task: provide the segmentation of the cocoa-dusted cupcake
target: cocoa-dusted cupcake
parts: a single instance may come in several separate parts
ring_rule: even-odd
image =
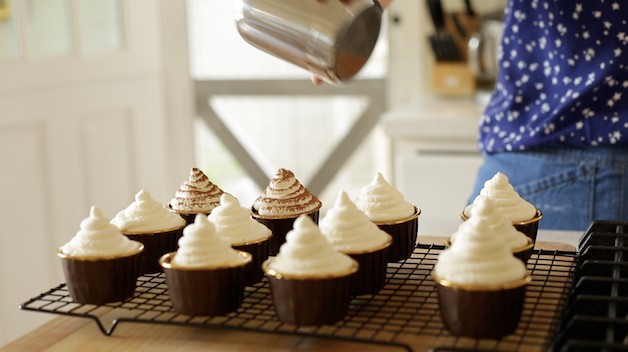
[[[218,206],[220,202],[220,198],[224,191],[210,181],[208,178],[200,169],[193,167],[190,171],[188,179],[183,182],[175,193],[175,197],[168,203],[168,208],[177,213],[185,219],[187,224],[194,222],[195,214],[203,214],[208,215],[214,208]]]
[[[251,254],[240,251],[234,250],[228,242],[217,235],[213,224],[203,214],[197,214],[194,223],[187,226],[179,242],[179,249],[175,252],[169,253],[161,257],[159,262],[165,272],[168,289],[169,297],[175,311],[182,314],[193,315],[223,315],[237,310],[243,301],[244,295],[244,282],[245,268],[251,261]]]
[[[421,212],[419,208],[406,201],[401,193],[387,182],[382,175],[378,171],[370,184],[364,187],[356,201],[357,207],[367,215],[369,219],[373,222],[381,229],[391,235],[393,241],[390,247],[389,261],[392,262],[402,261],[410,257],[414,250],[418,233],[418,219]]]
[[[271,229],[273,236],[270,243],[269,254],[273,255],[277,254],[280,246],[284,243],[287,232],[291,230],[294,222],[299,215],[308,215],[317,225],[319,216],[319,212],[322,205],[321,201],[299,182],[292,171],[281,168],[278,169],[266,188],[260,196],[255,200],[251,210],[253,218]]]
[[[446,329],[453,335],[470,337],[499,339],[514,332],[520,320],[524,304],[526,287],[531,281],[531,277],[522,261],[514,257],[504,241],[488,231],[465,231],[472,224],[467,222],[460,225],[461,231],[449,247],[441,252],[433,269],[432,276],[436,284],[438,294],[440,314]]]
[[[245,274],[245,284],[251,285],[261,281],[263,277],[262,264],[268,257],[269,244],[272,236],[270,229],[253,219],[249,209],[241,206],[239,201],[231,195],[226,193],[221,196],[220,205],[216,207],[207,218],[215,225],[217,235],[229,242],[234,249],[246,252],[252,254],[252,261],[247,267]]]
[[[72,239],[58,250],[57,255],[61,258],[64,275],[69,293],[73,301],[79,303],[97,305],[125,300],[133,296],[136,286],[136,280],[140,254],[144,248],[142,244],[128,239],[114,226],[110,224],[108,219],[99,208],[92,206],[89,217],[83,220],[80,225],[80,229]]]
[[[135,201],[126,208],[118,213],[111,221],[124,235],[131,239],[143,243],[145,248],[141,256],[139,274],[146,274],[161,272],[161,267],[158,262],[162,255],[176,250],[178,239],[182,236],[182,231],[186,224],[185,220],[177,214],[170,211],[163,205],[152,198],[148,192],[141,190],[135,196]]]
[[[484,196],[492,200],[502,214],[510,220],[516,229],[532,239],[532,242],[535,243],[537,235],[539,223],[542,217],[542,213],[535,206],[524,199],[515,191],[514,187],[510,184],[509,179],[505,174],[498,172],[489,180],[485,182],[479,196]],[[474,207],[475,199],[472,204],[468,205],[461,214],[461,218],[466,221],[472,214],[472,208]]]
[[[497,239],[505,242],[506,245],[514,256],[526,263],[530,257],[534,246],[532,239],[516,229],[508,218],[501,214],[490,198],[480,195],[475,200],[471,218],[459,226],[458,231],[451,236],[447,245],[449,245],[459,237],[468,235],[471,232],[480,231],[491,234]]]
[[[307,215],[301,215],[294,223],[294,229],[287,234],[287,241],[282,245],[278,256],[269,258],[262,266],[269,279],[273,302],[279,321],[297,325],[315,325],[330,324],[343,319],[348,310],[351,294],[350,290],[351,276],[358,271],[358,263],[346,255],[336,251],[321,233],[315,223]]]
[[[358,272],[352,276],[351,289],[353,295],[375,294],[385,285],[389,250],[388,249],[392,242],[392,237],[378,227],[361,211],[356,207],[345,191],[339,193],[333,208],[329,209],[319,225],[321,231],[336,250],[349,256],[358,262],[359,266]]]

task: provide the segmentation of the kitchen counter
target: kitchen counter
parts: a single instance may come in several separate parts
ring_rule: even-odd
[[[384,113],[381,118],[381,126],[386,134],[396,138],[433,139],[445,138],[450,139],[460,139],[468,141],[475,145],[479,119],[485,107],[482,103],[470,98],[459,98],[427,97],[418,99]]]
[[[223,329],[210,329],[157,324],[121,323],[110,337],[103,335],[91,319],[61,316],[54,319],[40,327],[3,347],[0,351],[23,351],[27,350],[50,351],[61,351],[84,350],[88,345],[90,351],[165,351],[169,352],[178,350],[195,351],[207,350],[270,351],[292,351],[296,350],[307,351],[378,351],[403,350],[395,347],[301,336]],[[573,251],[579,237],[576,232],[540,231],[536,249],[557,249]],[[440,244],[446,238],[420,235],[419,242]],[[436,337],[427,336],[423,339],[426,350],[430,345],[430,341]]]

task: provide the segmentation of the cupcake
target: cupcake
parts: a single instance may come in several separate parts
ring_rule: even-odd
[[[130,240],[126,237],[114,226],[110,224],[108,219],[99,208],[91,206],[89,217],[83,220],[80,225],[80,229],[70,241],[58,249],[57,255],[61,258],[64,275],[69,293],[73,301],[82,304],[92,304],[97,305],[125,300],[133,296],[136,286],[136,282],[139,259],[144,247],[140,242]]]
[[[245,268],[251,261],[251,254],[240,251],[234,250],[228,242],[217,235],[213,224],[203,214],[197,214],[194,223],[185,227],[183,235],[178,242],[179,250],[163,255],[159,262],[165,273],[169,297],[175,311],[182,314],[193,315],[223,315],[237,310],[243,301],[244,295],[244,282]]]
[[[505,241],[489,231],[481,231],[474,227],[481,227],[481,221],[473,220],[460,225],[461,229],[449,248],[442,251],[438,257],[432,273],[437,288],[440,313],[445,327],[452,335],[479,338],[489,338],[498,339],[515,331],[519,322],[523,308],[526,288],[531,281],[531,277],[527,271],[524,263],[513,256]]]
[[[252,209],[253,218],[263,224],[271,230],[273,236],[270,243],[269,254],[274,255],[278,253],[279,248],[285,241],[285,237],[288,231],[290,231],[296,218],[304,214],[310,216],[315,223],[318,224],[319,211],[322,205],[321,201],[302,185],[295,177],[293,173],[289,170],[281,168],[276,171],[275,176],[271,179],[269,184],[264,191],[254,202]]]
[[[531,255],[534,245],[531,238],[520,232],[513,226],[509,219],[499,212],[492,200],[481,195],[475,200],[471,218],[459,226],[458,231],[451,236],[448,245],[459,237],[464,236],[469,236],[469,233],[479,231],[492,234],[500,240],[503,240],[514,256],[526,263]]]
[[[523,232],[526,236],[531,237],[533,244],[536,240],[539,222],[542,217],[541,211],[521,197],[510,183],[508,177],[504,174],[498,171],[490,180],[486,181],[479,195],[484,196],[492,200],[498,208],[500,213],[506,216],[510,220],[517,230]],[[462,220],[467,220],[472,214],[471,209],[474,207],[475,199],[474,202],[466,207],[461,215]]]
[[[346,255],[336,251],[321,233],[312,219],[305,215],[301,215],[294,223],[294,229],[287,234],[287,240],[281,247],[278,255],[264,262],[263,268],[269,279],[273,302],[278,319],[283,322],[298,325],[319,325],[333,323],[342,319],[346,315],[350,301],[351,294],[350,290],[351,276],[358,271],[358,263]]]
[[[195,215],[200,213],[207,215],[219,204],[221,195],[225,192],[208,180],[210,179],[199,169],[195,167],[191,169],[188,179],[184,181],[176,192],[174,197],[168,204],[168,208],[182,216],[186,221],[187,224],[194,222]]]
[[[219,207],[218,205],[207,218],[215,225],[218,236],[228,241],[234,249],[250,253],[252,256],[252,262],[247,267],[245,274],[245,284],[251,285],[261,281],[263,277],[263,272],[261,269],[262,263],[267,259],[270,240],[272,236],[270,229],[258,222],[252,219],[250,209],[242,207],[237,199],[231,195],[226,193],[221,196]]]
[[[182,231],[186,224],[185,220],[179,215],[168,210],[163,205],[152,198],[148,192],[141,190],[135,196],[135,201],[126,208],[118,213],[111,221],[121,232],[129,238],[143,243],[145,248],[142,254],[140,262],[139,274],[156,273],[162,271],[158,261],[163,254],[176,250],[178,239],[182,236]]]
[[[389,250],[388,249],[392,242],[391,236],[376,226],[363,212],[358,209],[345,192],[340,192],[333,208],[329,209],[319,225],[320,229],[334,249],[349,256],[358,262],[359,266],[358,272],[352,276],[351,289],[353,295],[376,294],[385,284]]]
[[[405,200],[403,195],[386,181],[379,171],[370,184],[364,187],[356,201],[357,207],[366,214],[369,219],[373,222],[381,229],[392,236],[392,244],[389,248],[389,262],[395,262],[404,260],[410,257],[416,245],[416,241],[418,232],[418,220],[420,213],[420,209]]]

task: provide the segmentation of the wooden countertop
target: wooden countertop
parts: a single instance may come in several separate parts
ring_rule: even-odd
[[[387,346],[316,338],[222,329],[209,329],[168,325],[133,323],[120,324],[111,336],[103,335],[92,320],[73,317],[59,316],[40,327],[0,348],[0,351],[73,351],[77,350],[104,351],[146,351],[150,352],[195,351],[263,351],[267,352],[292,351],[366,351],[400,351],[404,349]],[[537,242],[536,248],[568,250],[573,251],[574,247],[568,244],[552,242]],[[419,240],[423,243],[442,243],[444,238],[420,236]],[[426,338],[425,345],[428,350],[430,338]]]

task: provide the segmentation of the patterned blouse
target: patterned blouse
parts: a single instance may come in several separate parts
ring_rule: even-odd
[[[549,145],[579,146],[628,145],[628,0],[510,0],[505,11],[505,25],[500,56],[500,70],[493,94],[482,118],[479,137],[479,148],[486,153],[523,150]]]

